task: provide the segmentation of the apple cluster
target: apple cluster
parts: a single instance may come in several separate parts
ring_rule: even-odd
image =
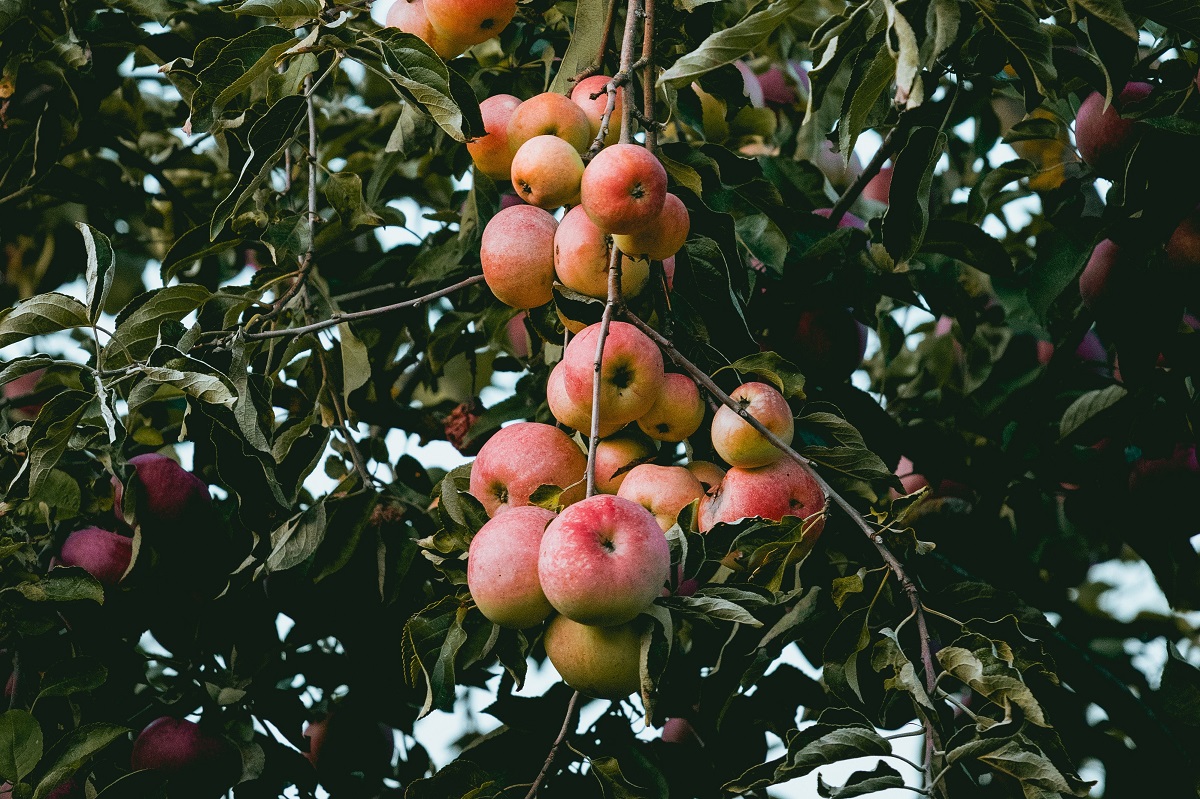
[[[660,441],[672,447],[697,432],[705,417],[705,404],[690,376],[665,372],[662,354],[652,340],[632,324],[611,322],[597,374],[595,364],[600,324],[589,326],[571,340],[549,378],[547,401],[560,425],[588,434],[594,412],[598,412],[600,436],[595,455],[596,495],[585,497],[587,459],[579,442],[557,426],[526,421],[501,428],[481,449],[471,468],[470,491],[491,517],[470,542],[466,580],[477,608],[495,624],[523,630],[545,622],[544,644],[549,658],[568,685],[590,696],[617,699],[638,690],[642,626],[638,617],[660,596],[669,592],[670,550],[666,536],[685,507],[698,502],[698,532],[706,532],[716,525],[754,516],[778,521],[787,516],[806,518],[824,510],[826,497],[813,475],[793,462],[735,411],[722,407],[712,419],[712,444],[729,469],[698,460],[684,466],[655,464]],[[792,412],[785,398],[772,386],[751,381],[732,394],[741,409],[789,445],[795,432]],[[683,580],[674,590],[688,594],[697,588]],[[820,518],[809,527],[815,537],[821,530]],[[593,390],[599,388],[599,408],[593,408]]]
[[[619,89],[611,119],[615,121],[602,135],[609,77],[595,76],[579,81],[569,97],[548,91],[524,101],[504,93],[484,99],[480,106],[486,134],[466,145],[478,172],[498,181],[510,182],[519,201],[502,209],[485,225],[480,255],[485,280],[497,298],[513,308],[529,309],[550,303],[555,278],[572,291],[600,299],[607,295],[607,272],[613,245],[627,257],[622,275],[622,291],[632,297],[647,283],[651,261],[670,259],[684,245],[690,229],[689,213],[679,197],[667,192],[667,173],[657,158],[642,146],[617,142],[622,101]],[[584,166],[584,156],[597,139],[607,145]],[[551,212],[565,206],[570,207],[559,222]]]
[[[395,0],[387,11],[385,25],[420,37],[436,54],[444,59],[455,58],[471,47],[497,36],[514,18],[517,8],[516,0]]]

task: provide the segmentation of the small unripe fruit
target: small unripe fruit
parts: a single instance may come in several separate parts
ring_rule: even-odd
[[[584,165],[580,155],[571,144],[560,138],[549,135],[539,135],[530,139],[520,146],[513,158],[511,166],[512,184],[515,191],[526,203],[545,209],[552,209],[578,202]]]
[[[514,153],[526,142],[536,136],[545,135],[555,136],[568,142],[579,153],[586,151],[592,142],[591,123],[582,108],[563,95],[551,92],[537,95],[522,103],[512,116],[507,134]]]
[[[134,741],[131,756],[131,765],[134,770],[152,769],[160,771],[168,778],[169,796],[191,799],[215,799],[230,789],[241,773],[242,768],[241,759],[237,751],[227,739],[207,731],[191,721],[166,717],[160,717],[146,726]]]
[[[673,256],[683,247],[690,231],[690,217],[686,207],[675,194],[667,194],[661,211],[646,227],[631,234],[614,236],[614,242],[624,254],[634,259],[651,260],[661,260]]]
[[[602,75],[594,75],[580,81],[571,92],[570,99],[581,107],[591,124],[593,139],[599,134],[602,118],[608,102],[607,85],[612,78]],[[623,111],[623,87],[617,87],[614,108],[610,118],[609,131],[604,140],[604,145],[611,145],[618,142],[620,134],[620,123]],[[592,94],[598,95],[593,99]]]
[[[513,308],[528,309],[549,303],[553,298],[554,260],[554,239],[557,223],[551,214],[544,210],[531,205],[518,205],[498,212],[488,223],[481,238],[480,257],[484,277],[489,287],[500,301]]]
[[[100,528],[88,527],[72,533],[63,543],[60,554],[60,561],[67,566],[75,566],[83,568],[105,587],[112,587],[118,584],[129,567],[132,556],[132,539]]]
[[[601,150],[585,168],[581,185],[581,203],[593,221],[600,229],[612,234],[627,234],[635,232],[649,225],[661,211],[666,197],[667,176],[665,170],[656,157],[644,148],[633,144],[616,144]]]
[[[467,143],[466,147],[478,171],[497,181],[509,182],[514,152],[508,138],[508,126],[514,112],[522,102],[514,95],[498,94],[487,98],[480,103],[480,111],[484,123],[485,135]],[[400,4],[406,0],[395,0]]]

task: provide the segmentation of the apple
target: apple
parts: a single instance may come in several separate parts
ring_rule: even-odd
[[[870,200],[887,205],[889,201],[891,185],[894,168],[889,165],[885,165],[879,171],[866,185],[863,189],[861,196]]]
[[[523,102],[512,115],[507,132],[510,146],[515,153],[525,142],[539,135],[557,136],[570,144],[579,153],[585,152],[592,142],[591,123],[582,108],[563,95],[546,91]]]
[[[45,795],[45,799],[85,799],[86,796],[84,786],[87,779],[83,776],[76,774],[51,790]],[[13,796],[11,783],[6,782],[0,785],[0,799],[9,799]]]
[[[1119,284],[1121,277],[1121,248],[1110,239],[1104,239],[1096,245],[1079,279],[1079,289],[1084,305],[1098,313],[1104,314],[1110,311],[1118,311],[1123,302]]]
[[[518,358],[526,359],[532,356],[534,342],[526,326],[526,322],[528,315],[526,311],[522,311],[509,320],[506,326],[506,333],[510,346],[511,354]]]
[[[759,77],[748,63],[742,60],[734,61],[735,66],[741,74],[743,81],[743,91],[752,108],[764,108],[766,103],[763,88]]]
[[[547,403],[552,414],[559,423],[578,431],[586,437],[590,437],[592,414],[592,396],[589,392],[575,397],[569,394],[565,388],[563,363],[559,362],[551,371],[547,384]],[[597,432],[603,438],[611,435],[621,429],[626,423],[613,423],[602,415]]]
[[[661,739],[664,743],[673,744],[684,744],[697,747],[701,742],[692,724],[686,719],[679,717],[673,717],[665,720],[662,728]]]
[[[161,717],[148,724],[134,740],[131,756],[131,767],[135,770],[153,769],[161,772],[168,780],[168,792],[171,797],[185,797],[189,799],[216,799],[231,789],[242,772],[241,758],[237,749],[224,737],[209,731],[191,721],[169,717]]]
[[[438,34],[448,40],[465,43],[469,46],[481,43],[499,34],[511,21],[516,14],[517,0],[425,0],[425,10],[430,22]]]
[[[669,442],[680,442],[694,434],[703,422],[705,411],[705,405],[695,382],[686,375],[678,373],[666,373],[663,386],[651,408],[637,420],[639,428],[654,440]]]
[[[642,260],[662,260],[675,255],[684,245],[690,231],[690,217],[686,207],[676,195],[668,193],[665,197],[662,209],[656,217],[645,227],[631,234],[614,236],[614,243],[626,255],[633,259]]]
[[[523,629],[541,623],[554,611],[542,591],[537,574],[538,559],[541,540],[546,527],[555,517],[554,512],[535,506],[513,508],[488,521],[473,537],[469,547],[467,569],[467,584],[476,605],[484,616],[499,626]]]
[[[778,461],[784,454],[738,414],[726,406],[721,406],[714,416],[711,432],[713,446],[719,456],[732,466],[751,468],[763,466]],[[750,382],[738,387],[730,396],[754,418],[790,446],[794,434],[794,422],[792,412],[785,398],[772,386],[757,382]]]
[[[511,168],[513,188],[524,202],[541,208],[552,209],[578,202],[580,187],[584,166],[580,155],[570,143],[556,136],[540,135],[531,138],[520,146],[513,157]]]
[[[132,457],[127,463],[135,469],[131,480],[139,483],[141,501],[139,522],[144,525],[159,526],[180,522],[211,505],[211,497],[206,483],[167,456],[155,452]],[[114,512],[118,519],[122,519],[124,514],[123,505],[124,486],[114,476]]]
[[[556,276],[564,286],[585,295],[602,299],[607,298],[608,274],[611,245],[605,233],[596,226],[581,206],[575,206],[566,213],[559,224],[554,243],[554,260]],[[624,297],[633,297],[643,289],[649,278],[650,266],[648,262],[629,259],[623,262],[621,273],[621,289]]]
[[[38,369],[22,375],[0,386],[0,394],[7,400],[19,399],[36,393],[38,384],[45,373],[46,369]],[[36,402],[11,408],[14,418],[18,421],[35,419],[43,406],[44,402]]]
[[[593,158],[584,171],[581,186],[581,202],[587,213],[600,229],[611,234],[629,234],[647,226],[658,216],[665,202],[667,181],[665,169],[656,157],[643,147],[632,144],[616,144],[605,148]]]
[[[64,565],[82,567],[105,587],[113,587],[118,584],[129,567],[132,557],[132,538],[95,527],[87,527],[71,533],[62,545],[59,558]]]
[[[305,755],[317,772],[322,782],[332,791],[353,790],[356,782],[378,783],[389,773],[395,745],[392,729],[357,707],[342,706],[337,708],[324,718],[306,724],[303,734],[309,741],[309,750]],[[361,781],[355,775],[362,775]]]
[[[831,185],[839,192],[845,191],[863,171],[861,160],[855,152],[850,153],[848,160],[843,158],[843,154],[834,150],[834,145],[829,139],[822,139],[813,161],[827,177]]]
[[[700,504],[699,527],[701,532],[706,532],[718,523],[730,523],[743,518],[758,517],[780,522],[785,516],[794,516],[804,519],[823,510],[826,504],[826,499],[820,486],[808,471],[788,458],[767,466],[751,469],[736,467],[730,469],[715,492],[710,492]],[[818,522],[812,532],[818,535],[824,522]]]
[[[597,491],[608,494],[617,494],[628,474],[634,466],[652,459],[657,451],[654,442],[634,427],[630,427],[604,438],[597,443],[595,460]]]
[[[597,494],[565,508],[548,526],[542,539],[538,562],[538,576],[549,603],[562,615],[581,624],[604,626],[620,625],[632,620],[651,604],[667,581],[670,562],[669,545],[654,516],[630,500],[607,494]]]
[[[437,31],[428,18],[425,0],[395,0],[389,8],[385,20],[385,27],[392,27],[419,37],[442,59],[451,59],[460,55],[470,46],[470,42],[456,40]]]
[[[843,380],[861,366],[867,346],[867,328],[855,319],[850,310],[830,305],[822,305],[801,310],[798,314],[793,346],[789,353],[804,374],[826,379]]]
[[[543,641],[547,655],[561,677],[569,686],[583,694],[595,698],[615,700],[624,699],[640,689],[641,627],[634,623],[603,627],[580,624],[562,615],[557,615],[546,625]]]
[[[1200,486],[1200,464],[1195,443],[1177,443],[1169,454],[1138,458],[1130,470],[1128,485],[1131,496],[1138,506],[1174,515],[1177,511],[1189,514],[1190,500]],[[1196,531],[1190,528],[1177,531],[1186,535],[1192,534]]]
[[[691,461],[686,467],[701,483],[706,493],[711,493],[719,487],[725,476],[725,470],[713,463],[705,461]]]
[[[532,422],[519,422],[502,428],[483,445],[472,466],[469,491],[484,507],[491,517],[511,508],[530,505],[530,497],[541,485],[554,485],[564,490],[560,500],[566,506],[583,498],[586,456],[571,438],[554,426]]]
[[[521,100],[513,95],[499,94],[488,97],[480,103],[480,110],[484,125],[485,135],[466,143],[466,147],[478,171],[497,181],[509,182],[514,154],[508,138],[508,126],[515,111],[521,104]],[[405,3],[407,0],[396,0],[397,5]],[[504,201],[503,196],[501,202],[502,208]]]
[[[570,99],[582,108],[590,123],[593,141],[599,133],[603,115],[607,107],[608,98],[606,87],[612,78],[602,75],[594,75],[579,81],[570,93]],[[610,117],[609,131],[604,140],[605,145],[617,144],[620,134],[620,123],[623,111],[623,87],[617,87],[614,109]],[[591,95],[597,95],[594,99]]]
[[[485,282],[499,300],[510,307],[528,309],[547,304],[553,300],[553,244],[557,223],[549,211],[530,205],[518,205],[498,212],[487,224],[481,237],[480,258]]]
[[[1174,269],[1182,271],[1195,271],[1200,265],[1200,206],[1197,206],[1178,226],[1172,234],[1166,246],[1166,252],[1169,265]]]
[[[1117,177],[1123,172],[1126,160],[1137,139],[1141,125],[1137,120],[1127,119],[1122,116],[1122,110],[1147,98],[1154,88],[1148,83],[1140,82],[1129,82],[1106,110],[1104,95],[1094,91],[1083,101],[1076,116],[1075,125],[1076,144],[1083,161],[1095,169],[1098,174],[1107,177]]]
[[[600,416],[603,423],[622,426],[637,419],[651,409],[664,387],[665,375],[662,355],[657,346],[644,334],[630,323],[612,321],[604,342],[601,373]],[[563,354],[563,384],[567,394],[577,402],[591,397],[600,322],[586,328],[569,342]]]
[[[902,456],[894,472],[900,479],[905,494],[911,494],[921,489],[930,487],[928,479],[922,474],[916,472],[913,462],[906,456]]]
[[[693,501],[700,500],[705,496],[705,490],[698,478],[683,466],[662,466],[646,463],[634,467],[628,474],[616,496],[633,501],[651,512],[663,531],[669,530],[675,523],[681,510]]]
[[[797,90],[797,85],[804,95],[809,92],[810,85],[807,72],[799,60],[788,61],[787,69],[775,63],[758,76],[765,103],[771,106],[791,106],[800,102],[800,94]]]
[[[866,231],[868,227],[865,221],[852,213],[846,212],[838,222],[837,228],[852,228]],[[813,214],[828,219],[832,216],[832,208],[823,208],[812,211]]]

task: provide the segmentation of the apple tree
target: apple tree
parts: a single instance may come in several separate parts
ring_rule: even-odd
[[[0,795],[21,799],[119,797],[766,797],[800,789],[820,796],[1061,797],[1196,794],[1200,737],[1200,559],[1195,552],[1200,301],[1200,17],[1193,0],[382,0],[3,0],[0,4],[0,665],[8,675],[0,724]],[[453,753],[430,747],[421,719],[440,713],[462,725]],[[489,694],[486,728],[464,720],[468,690]],[[533,673],[557,678],[547,690],[525,685]]]

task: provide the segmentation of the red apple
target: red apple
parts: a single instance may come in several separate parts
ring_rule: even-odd
[[[212,503],[206,482],[184,469],[175,461],[167,456],[155,453],[148,453],[130,458],[129,463],[134,469],[132,480],[139,481],[141,504],[138,510],[143,514],[139,521],[142,525],[161,526],[181,522]],[[124,486],[114,477],[114,512],[118,519],[123,518],[123,502]]]
[[[889,201],[893,170],[893,166],[883,166],[877,174],[867,183],[862,192],[862,197],[887,205]]]
[[[1121,112],[1129,106],[1143,100],[1151,94],[1153,88],[1150,84],[1142,82],[1132,82],[1127,84],[1106,110],[1104,95],[1094,91],[1082,103],[1075,119],[1075,134],[1077,147],[1083,160],[1101,175],[1107,177],[1118,177],[1123,172],[1125,163],[1136,142],[1140,127],[1139,121],[1124,118]]]
[[[853,228],[866,231],[868,227],[866,222],[856,215],[846,212],[838,222],[837,228]],[[832,208],[821,208],[813,211],[813,214],[829,219],[832,214]]]
[[[565,509],[548,526],[543,537],[538,562],[538,575],[547,599],[561,615],[581,624],[611,626],[631,621],[650,605],[659,594],[668,577],[670,554],[668,543],[654,516],[642,507],[626,499],[598,493]]]
[[[516,0],[425,0],[426,13],[430,22],[439,35],[449,40],[465,43],[469,46],[481,43],[499,34],[511,21],[516,14],[517,6]]]
[[[673,285],[675,273],[675,257],[673,256],[663,260],[662,264],[668,291],[673,290]]]
[[[578,202],[580,183],[584,168],[582,159],[571,144],[557,136],[541,135],[533,137],[520,146],[513,158],[511,169],[513,188],[526,203],[546,209],[553,209]]]
[[[547,385],[547,403],[552,414],[559,423],[579,432],[586,437],[590,437],[592,416],[592,394],[582,394],[576,398],[569,394],[565,388],[563,363],[559,362],[551,371]],[[602,438],[612,435],[622,428],[625,423],[616,424],[602,417],[598,427],[598,433]]]
[[[168,717],[160,717],[146,726],[134,741],[131,756],[131,766],[134,770],[155,769],[167,776],[170,796],[192,799],[216,799],[228,791],[234,784],[242,772],[242,763],[237,749],[225,738],[190,721]]]
[[[1121,266],[1121,248],[1110,239],[1104,239],[1096,245],[1079,279],[1079,290],[1084,303],[1088,308],[1102,314],[1119,309],[1123,293],[1119,289]]]
[[[508,138],[508,126],[515,111],[521,103],[520,99],[512,95],[500,94],[488,97],[480,103],[480,111],[484,123],[485,135],[467,143],[467,149],[471,156],[477,170],[497,181],[506,182],[510,180],[511,170],[514,153]],[[396,0],[397,5],[405,3],[407,0]]]
[[[719,456],[733,467],[752,468],[762,466],[778,461],[784,454],[729,407],[721,406],[714,416],[711,432],[713,446]],[[773,386],[757,382],[750,382],[738,387],[730,396],[754,418],[790,446],[794,434],[794,421],[791,409],[786,400]]]
[[[807,72],[799,61],[792,60],[788,63],[786,69],[782,66],[774,64],[758,76],[765,103],[772,106],[791,106],[800,102],[800,95],[797,91],[797,85],[805,95],[809,92],[809,80]]]
[[[908,457],[902,455],[894,472],[900,479],[905,494],[911,494],[921,489],[930,487],[928,479],[922,474],[916,473],[914,465]]]
[[[1194,272],[1200,267],[1200,206],[1196,207],[1178,226],[1167,243],[1166,250],[1169,265],[1176,270]]]
[[[506,509],[530,505],[529,497],[542,485],[552,485],[564,489],[560,501],[566,506],[582,498],[585,488],[583,481],[587,458],[574,441],[559,429],[550,425],[530,422],[520,422],[502,428],[483,445],[473,464],[470,479],[470,492],[493,517]]]
[[[547,92],[535,96],[522,103],[512,116],[508,130],[509,143],[515,153],[525,142],[536,136],[543,135],[556,136],[570,143],[578,153],[586,152],[592,142],[591,123],[584,111],[567,97],[553,92]]]
[[[654,440],[669,442],[679,442],[693,435],[699,428],[703,421],[705,413],[705,404],[694,381],[686,375],[678,373],[667,373],[665,377],[663,387],[651,408],[637,420],[639,428]]]
[[[785,516],[794,516],[804,519],[823,510],[826,503],[823,492],[814,478],[804,469],[790,459],[785,459],[768,466],[752,469],[734,467],[728,471],[717,490],[708,494],[700,505],[699,526],[701,531],[706,532],[718,523],[730,523],[743,518],[756,517],[779,521]],[[819,533],[823,524],[819,522],[813,533]]]
[[[616,144],[605,148],[593,158],[584,171],[581,187],[581,202],[587,213],[599,228],[610,234],[629,234],[647,226],[659,215],[665,201],[667,181],[665,169],[655,156],[643,147],[632,144]]]
[[[704,485],[687,469],[680,466],[661,466],[647,463],[633,467],[616,495],[634,502],[651,512],[662,530],[667,531],[674,525],[681,510],[693,501],[700,500],[705,496]]]
[[[497,298],[510,307],[528,309],[547,304],[553,299],[552,285],[554,276],[553,245],[557,223],[549,212],[531,205],[519,205],[500,211],[487,223],[481,239],[480,258],[485,281]]]
[[[675,255],[684,245],[690,230],[690,216],[682,201],[676,195],[668,193],[665,198],[662,210],[647,226],[631,234],[614,236],[614,243],[629,259],[646,260],[662,260]]]
[[[38,384],[45,373],[46,369],[38,369],[20,376],[6,383],[0,388],[0,392],[5,399],[11,400],[28,396],[36,392]],[[44,403],[37,402],[11,408],[14,418],[19,421],[35,419],[40,411]]]
[[[574,689],[587,696],[604,699],[620,700],[638,691],[640,686],[641,628],[636,622],[606,627],[589,626],[575,622],[565,616],[557,615],[546,626],[543,642],[549,659],[564,681]]]
[[[341,706],[322,719],[308,723],[302,734],[309,739],[309,751],[304,755],[311,762],[322,782],[335,796],[342,791],[361,791],[360,784],[365,781],[376,784],[389,774],[395,745],[392,729],[358,707]]]
[[[684,744],[697,747],[701,742],[693,726],[688,720],[679,717],[667,718],[662,727],[661,739],[664,743],[673,744]]]
[[[657,346],[643,333],[631,324],[613,321],[610,325],[604,344],[601,374],[600,417],[603,423],[621,426],[637,419],[651,409],[663,389],[665,378],[662,355]],[[597,323],[586,328],[569,342],[563,357],[563,383],[568,395],[578,403],[591,396],[597,346],[601,325]]]
[[[67,566],[75,566],[83,568],[105,587],[112,587],[118,584],[129,567],[132,556],[132,539],[122,535],[95,527],[87,527],[72,533],[63,543],[60,553],[60,561]]]
[[[470,46],[470,42],[456,40],[437,31],[428,18],[424,0],[395,0],[389,8],[386,16],[385,25],[418,36],[439,56],[444,59],[456,58]]]
[[[597,443],[596,456],[596,472],[597,490],[602,493],[617,494],[629,472],[636,465],[647,461],[654,457],[657,450],[654,442],[638,430],[631,427],[603,439]]]
[[[691,461],[686,467],[701,483],[706,493],[711,493],[719,487],[725,475],[725,470],[713,463],[704,461]]]
[[[599,134],[602,118],[607,106],[608,98],[606,88],[611,78],[603,75],[595,75],[586,78],[576,84],[569,98],[582,109],[591,124],[593,140]],[[617,87],[614,109],[611,115],[608,133],[604,140],[605,146],[618,143],[620,132],[620,123],[623,111],[623,87]],[[597,95],[594,99],[591,95]]]
[[[855,319],[848,309],[827,305],[802,309],[798,314],[793,348],[789,353],[804,374],[825,379],[843,380],[860,366],[864,358],[867,344],[867,328]]]
[[[527,312],[521,311],[506,324],[506,332],[510,345],[512,353],[515,357],[525,359],[531,356],[533,349],[533,341],[526,326]]]
[[[559,224],[554,243],[554,265],[559,281],[568,288],[585,295],[602,299],[607,297],[608,273],[611,245],[606,234],[595,225],[581,206],[575,206],[566,213]],[[628,259],[622,262],[621,279],[622,295],[632,298],[642,290],[649,278],[650,267],[648,262]]]
[[[542,537],[546,527],[555,517],[554,512],[535,506],[513,508],[486,523],[471,540],[468,554],[467,581],[473,600],[483,615],[499,626],[524,629],[544,621],[553,610],[542,591],[537,574],[538,557]]]

